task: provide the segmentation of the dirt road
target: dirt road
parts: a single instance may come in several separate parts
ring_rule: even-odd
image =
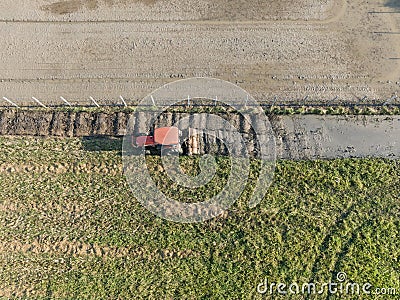
[[[130,100],[140,99],[163,84],[182,78],[198,76],[209,76],[228,80],[248,90],[257,100],[270,101],[277,95],[279,103],[307,98],[308,103],[335,100],[357,101],[365,96],[369,99],[387,99],[396,94],[400,86],[400,28],[400,15],[391,1],[304,0],[294,1],[195,1],[129,0],[79,1],[75,0],[63,1],[5,0],[0,2],[0,33],[2,40],[0,55],[0,99],[5,96],[19,103],[31,103],[32,95],[46,102],[61,102],[60,95],[74,103],[89,103],[91,95],[101,102],[118,101],[119,94]]]

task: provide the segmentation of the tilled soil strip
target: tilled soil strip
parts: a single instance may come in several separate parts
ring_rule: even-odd
[[[290,159],[313,159],[326,158],[369,157],[400,158],[400,146],[397,141],[400,134],[400,116],[368,115],[353,116],[337,115],[285,115],[283,116],[270,116],[270,121],[275,137],[277,158]],[[153,127],[145,114],[139,114],[135,116],[133,112],[92,112],[28,111],[8,110],[0,112],[0,135],[56,136],[61,137],[72,137],[121,136],[125,134],[128,120],[134,115],[134,132],[149,134]],[[247,145],[247,150],[254,156],[259,150],[255,141],[254,131],[245,120],[246,114],[242,115],[231,113],[222,113],[221,116],[232,122],[238,132],[242,134]],[[214,147],[210,144],[218,144],[218,139],[229,137],[230,132],[225,128],[213,128],[214,138],[199,137],[197,146],[198,154],[203,154],[211,149],[215,149],[215,154],[226,154],[224,147]],[[189,115],[187,113],[165,113],[155,122],[155,127],[172,126],[180,119]],[[211,123],[206,117],[204,123],[195,125],[200,129],[204,129]],[[260,134],[269,134],[265,132]]]

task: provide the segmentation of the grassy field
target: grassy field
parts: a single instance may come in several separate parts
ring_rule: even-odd
[[[337,272],[345,272],[349,282],[370,283],[374,288],[395,288],[400,294],[400,237],[399,162],[376,159],[355,159],[320,161],[278,161],[274,182],[261,204],[252,210],[246,206],[258,163],[254,161],[249,183],[241,198],[230,211],[213,220],[197,224],[182,224],[165,221],[150,214],[134,198],[123,175],[119,140],[101,140],[18,138],[0,137],[0,299],[33,299],[278,299],[278,294],[261,296],[257,291],[257,285],[267,278],[269,282],[298,283],[335,281]],[[218,158],[218,175],[213,181],[213,188],[190,191],[171,186],[165,179],[158,157],[148,157],[149,167],[159,186],[180,200],[197,199],[216,192],[229,173],[229,158]],[[188,173],[197,173],[197,158],[183,157],[182,166]],[[309,297],[313,299],[360,298],[360,296],[330,296],[326,294]],[[400,296],[377,295],[365,296],[361,299],[395,299]],[[283,299],[306,299],[306,295],[286,295]]]

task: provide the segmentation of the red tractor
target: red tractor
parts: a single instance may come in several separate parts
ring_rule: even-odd
[[[145,147],[147,150],[152,151],[149,149],[155,149],[163,152],[161,154],[167,155],[175,153],[179,153],[180,148],[179,139],[179,129],[176,127],[164,127],[160,128],[155,128],[153,135],[132,135],[132,145],[134,149]]]

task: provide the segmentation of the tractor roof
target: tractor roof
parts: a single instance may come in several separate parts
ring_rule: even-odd
[[[161,127],[163,128],[158,128],[154,130],[154,139],[155,143],[163,145],[174,145],[179,143],[179,129],[176,127]]]

